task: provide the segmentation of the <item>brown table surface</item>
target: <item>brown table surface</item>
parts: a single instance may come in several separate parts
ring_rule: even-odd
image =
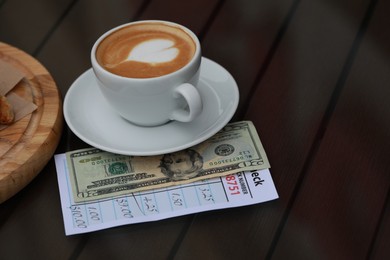
[[[272,166],[271,173],[280,197],[278,200],[256,205],[194,214],[155,222],[129,225],[81,235],[65,236],[54,161],[50,160],[47,165],[31,183],[17,194],[0,205],[0,259],[310,259],[390,259],[390,203],[389,199],[390,175],[390,0],[279,0],[275,1],[235,0],[121,0],[113,1],[79,0],[0,0],[0,41],[13,45],[29,53],[42,63],[53,76],[63,97],[76,78],[90,67],[89,53],[93,43],[103,32],[117,25],[135,20],[160,19],[178,22],[192,29],[200,38],[204,55],[225,67],[236,79],[240,92],[240,104],[232,121],[251,120],[255,124]],[[64,123],[64,129],[56,154],[89,146],[76,137]]]

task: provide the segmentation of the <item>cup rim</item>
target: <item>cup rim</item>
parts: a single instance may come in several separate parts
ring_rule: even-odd
[[[119,25],[107,31],[100,36],[95,42],[91,50],[91,60],[93,69],[99,69],[99,72],[110,76],[119,79],[123,79],[137,81],[159,80],[160,79],[171,77],[190,67],[194,63],[201,58],[201,47],[200,42],[198,38],[195,33],[185,26],[174,22],[163,20],[138,20],[140,21],[135,21]],[[183,30],[192,38],[195,43],[196,47],[195,52],[192,58],[186,65],[175,71],[167,74],[156,77],[144,78],[135,78],[127,77],[112,73],[104,68],[104,67],[100,65],[96,58],[96,52],[97,48],[102,41],[109,35],[118,30],[127,26],[135,24],[139,24],[140,23],[161,23],[176,27],[178,27]]]

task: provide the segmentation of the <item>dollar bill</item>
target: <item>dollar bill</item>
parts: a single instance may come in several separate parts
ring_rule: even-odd
[[[107,152],[94,148],[83,149],[66,153],[73,198],[75,203],[107,198],[150,189],[172,186],[231,174],[244,171],[265,169],[270,167],[267,157],[256,130],[252,122],[248,121],[244,121],[229,124],[212,137],[202,143],[195,146],[175,153],[146,157],[120,155]]]

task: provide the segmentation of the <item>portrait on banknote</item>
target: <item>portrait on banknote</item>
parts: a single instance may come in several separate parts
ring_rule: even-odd
[[[160,164],[161,172],[173,181],[186,180],[191,179],[197,177],[198,173],[203,167],[203,157],[196,151],[192,149],[187,149],[182,151],[174,153],[166,154],[161,158]]]

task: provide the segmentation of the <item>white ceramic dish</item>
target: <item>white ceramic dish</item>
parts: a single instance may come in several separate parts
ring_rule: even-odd
[[[231,74],[218,64],[208,59],[203,57],[198,89],[202,97],[204,106],[200,115],[190,123],[184,123],[173,121],[161,126],[153,127],[142,127],[130,123],[113,111],[98,89],[92,69],[87,70],[71,86],[64,99],[64,117],[71,130],[82,140],[92,146],[110,152],[127,155],[147,156],[170,153],[191,147],[209,138],[225,126],[233,116],[238,106],[239,94],[237,85]]]

